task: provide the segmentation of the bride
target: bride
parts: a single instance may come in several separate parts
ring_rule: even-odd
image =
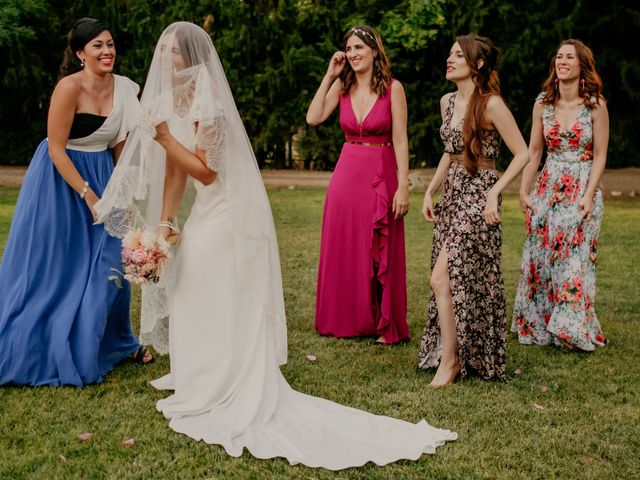
[[[171,373],[151,383],[157,388],[175,392],[156,404],[174,430],[204,442],[222,445],[230,456],[240,456],[245,447],[257,458],[285,457],[290,463],[337,470],[372,462],[381,465],[401,459],[414,459],[457,437],[457,433],[432,427],[423,420],[416,424],[364,412],[294,391],[278,369],[287,359],[286,325],[276,236],[269,204],[250,143],[237,110],[216,51],[208,34],[196,25],[178,21],[164,31],[156,47],[141,102],[144,114],[139,126],[133,131],[103,196],[95,209],[108,231],[120,237],[130,226],[150,225],[166,237],[176,236],[178,212],[190,208],[172,264],[161,283],[143,288],[140,341],[152,343],[159,352],[170,352]]]

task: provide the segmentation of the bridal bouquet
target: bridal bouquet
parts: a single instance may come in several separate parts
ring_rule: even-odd
[[[131,282],[141,285],[158,282],[163,272],[166,261],[170,258],[170,245],[164,237],[149,229],[136,229],[131,231],[123,238],[121,256],[124,269],[124,278]]]

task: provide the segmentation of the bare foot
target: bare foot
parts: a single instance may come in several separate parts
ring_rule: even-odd
[[[376,343],[381,344],[386,344],[386,342],[385,337],[381,335],[381,337],[380,335],[376,341]]]
[[[460,373],[461,369],[459,362],[456,361],[455,363],[447,365],[443,362],[441,362],[438,368],[434,377],[429,385],[434,388],[442,387],[453,383]]]

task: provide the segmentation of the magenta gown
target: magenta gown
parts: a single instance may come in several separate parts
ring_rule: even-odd
[[[406,276],[404,230],[403,219],[393,219],[392,202],[398,185],[395,153],[392,146],[391,83],[385,94],[379,97],[360,125],[355,116],[348,93],[340,95],[340,125],[345,134],[346,141],[329,184],[325,203],[321,241],[316,302],[316,329],[320,334],[338,337],[383,336],[388,344],[411,339],[406,319]]]

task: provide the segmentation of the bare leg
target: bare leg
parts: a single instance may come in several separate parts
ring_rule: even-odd
[[[443,350],[441,361],[435,375],[430,384],[433,387],[439,387],[452,383],[460,372],[459,360],[457,356],[457,346],[458,342],[448,268],[447,255],[444,245],[439,253],[431,275],[430,283],[434,294],[437,308],[440,328],[441,342]]]

